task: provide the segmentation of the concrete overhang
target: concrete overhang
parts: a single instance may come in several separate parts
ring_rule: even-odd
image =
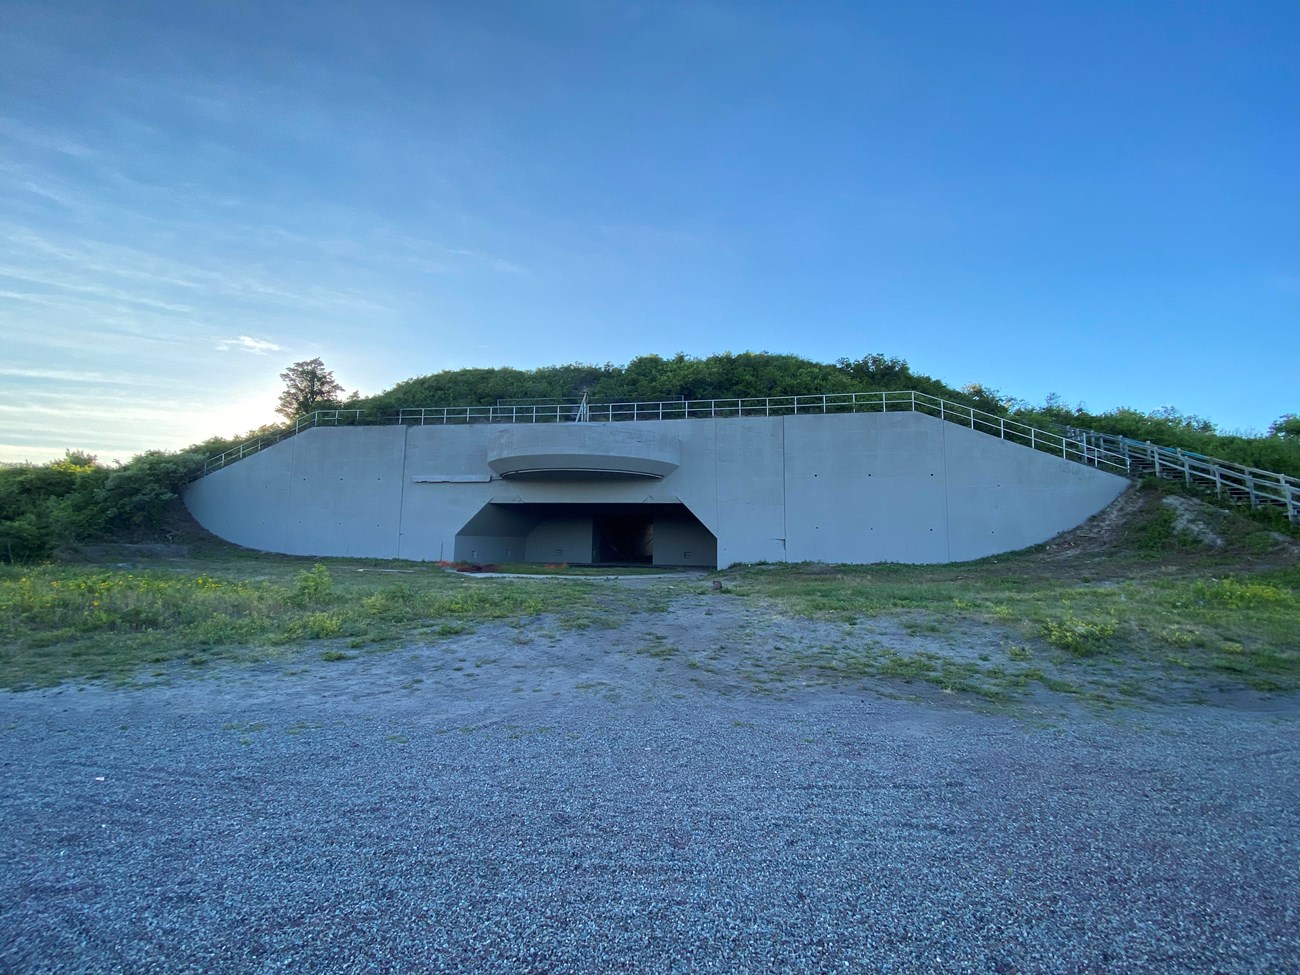
[[[494,431],[490,441],[487,460],[488,467],[501,478],[536,479],[562,479],[661,478],[677,469],[680,463],[680,442],[678,437],[627,424],[589,423],[567,423],[511,426]]]

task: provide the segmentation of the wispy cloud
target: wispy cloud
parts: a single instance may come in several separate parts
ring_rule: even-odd
[[[115,376],[102,373],[52,369],[43,369],[0,367],[0,376],[19,378],[50,380],[64,382],[96,384],[116,384],[134,386],[144,386],[150,383],[142,377],[128,376]]]
[[[218,351],[243,351],[258,355],[263,355],[273,352],[280,352],[284,351],[283,347],[273,342],[244,335],[231,339],[223,339],[217,346]]]
[[[0,116],[0,137],[24,143],[42,149],[51,151],[76,158],[85,158],[93,155],[92,151],[84,145],[70,138],[62,132],[31,126],[19,120],[6,116]]]
[[[494,271],[501,273],[526,276],[530,274],[529,270],[521,265],[493,255],[467,248],[445,248],[448,254],[467,258],[483,265]]]

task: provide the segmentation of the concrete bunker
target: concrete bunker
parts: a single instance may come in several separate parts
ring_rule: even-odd
[[[454,556],[457,561],[481,563],[500,562],[562,563],[592,565],[717,566],[717,538],[683,503],[553,503],[494,500],[478,511],[455,536]]]
[[[1101,469],[1096,451],[1053,434],[1031,431],[1033,440],[999,424],[989,430],[912,410],[858,411],[862,403],[844,394],[852,412],[821,412],[830,397],[802,398],[819,412],[659,419],[661,405],[617,414],[633,422],[529,423],[460,422],[312,427],[217,469],[185,488],[185,501],[201,524],[222,538],[251,548],[302,555],[497,562],[727,566],[744,562],[940,563],[973,559],[1032,545],[1079,524],[1114,499],[1129,484],[1124,476]]]

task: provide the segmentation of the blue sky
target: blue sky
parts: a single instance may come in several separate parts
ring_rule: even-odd
[[[1300,411],[1300,4],[1236,2],[1013,3],[631,2],[121,3],[7,0],[0,60],[0,460],[48,460],[76,447],[109,459],[238,433],[273,419],[279,372],[291,362],[320,355],[347,388],[373,393],[409,377],[465,366],[627,361],[637,355],[765,350],[825,360],[884,352],[958,386],[976,381],[1036,402],[1052,392],[1092,408],[1175,406],[1231,429],[1263,429],[1280,414]]]

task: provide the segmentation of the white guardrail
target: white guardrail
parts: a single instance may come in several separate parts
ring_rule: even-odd
[[[814,395],[616,403],[562,403],[405,409],[375,418],[358,409],[317,411],[279,432],[252,440],[206,460],[203,473],[211,473],[311,427],[368,424],[438,425],[583,422],[630,422],[656,420],[709,419],[871,412],[920,412],[1006,440],[1089,465],[1125,474],[1129,473],[1126,457],[1080,439],[1044,430],[917,391],[818,394]]]
[[[363,423],[365,411],[360,409],[320,410],[300,418],[293,424],[273,433],[253,439],[205,460],[202,474],[206,475],[220,469],[307,429],[318,426],[355,425]]]
[[[1300,478],[1238,464],[1175,448],[1165,447],[1127,437],[1082,430],[1068,430],[1070,435],[1110,454],[1124,456],[1133,476],[1151,475],[1167,479],[1182,480],[1186,485],[1212,491],[1217,495],[1254,508],[1271,507],[1283,509],[1292,524],[1300,524]]]
[[[206,460],[202,474],[210,473],[312,427],[373,424],[434,425],[588,422],[631,422],[655,420],[708,419],[870,412],[918,412],[1076,462],[1130,476],[1152,475],[1179,480],[1254,508],[1269,506],[1282,508],[1291,522],[1300,525],[1300,479],[1120,436],[1070,429],[1064,434],[1045,430],[915,390],[766,397],[609,403],[558,403],[406,409],[379,417],[360,409],[321,410],[300,419],[292,426],[233,448]]]

